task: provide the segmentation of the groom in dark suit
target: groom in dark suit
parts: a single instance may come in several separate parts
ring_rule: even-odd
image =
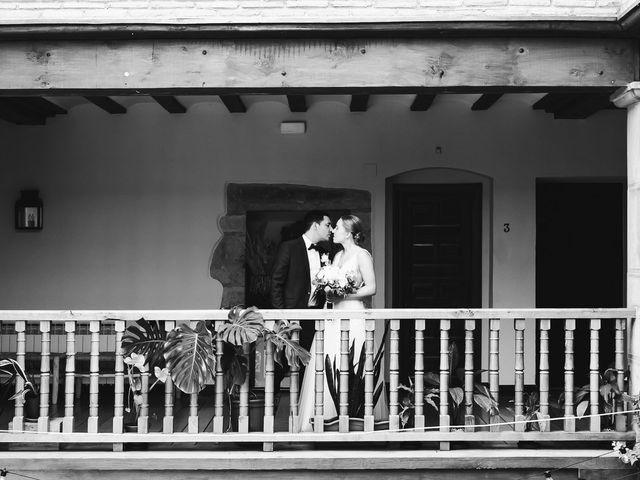
[[[284,309],[323,308],[325,300],[323,291],[316,293],[312,283],[313,278],[321,266],[321,254],[325,253],[316,243],[329,240],[331,233],[331,220],[326,213],[319,211],[311,211],[305,216],[304,223],[305,232],[301,236],[282,243],[277,254],[272,272],[271,293],[272,308]],[[314,333],[313,322],[301,322],[303,326],[300,336],[300,343],[306,350],[310,348]]]

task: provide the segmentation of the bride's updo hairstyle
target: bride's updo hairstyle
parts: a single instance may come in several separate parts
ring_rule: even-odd
[[[340,218],[344,225],[346,230],[350,232],[355,243],[357,245],[362,247],[365,240],[365,236],[363,230],[362,222],[358,216],[352,215],[344,215]]]

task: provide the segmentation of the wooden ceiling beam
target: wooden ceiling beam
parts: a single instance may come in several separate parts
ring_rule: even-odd
[[[85,96],[86,99],[110,114],[122,114],[126,113],[127,109],[109,97],[105,96]]]
[[[180,95],[184,92],[227,91],[233,93],[308,92],[355,88],[370,94],[379,89],[414,91],[419,88],[431,88],[449,92],[457,90],[550,91],[555,88],[576,89],[614,88],[626,85],[635,79],[638,45],[634,39],[573,37],[561,38],[530,37],[442,38],[411,38],[362,39],[242,38],[220,41],[209,39],[193,39],[186,50],[182,39],[126,40],[49,40],[4,42],[0,47],[0,65],[12,75],[0,75],[0,95],[42,93],[44,84],[48,95],[59,93],[86,95],[92,91]],[[275,47],[281,53],[270,59],[267,75],[263,54]],[[326,52],[350,52],[346,55],[330,54]],[[41,57],[46,61],[32,61]]]
[[[366,112],[368,107],[369,99],[369,95],[352,95],[350,105],[350,112]]]
[[[410,107],[410,111],[427,111],[431,106],[436,96],[435,94],[417,94],[414,99]]]
[[[487,110],[497,102],[503,95],[501,92],[496,94],[482,94],[478,100],[472,105],[471,110],[474,111],[482,111]]]
[[[307,108],[306,99],[304,95],[287,95],[287,99],[289,106],[291,112],[306,112]]]
[[[221,100],[227,108],[230,113],[245,113],[247,110],[240,96],[238,95],[219,95]]]
[[[173,96],[152,96],[151,97],[168,112],[172,114],[177,114],[186,113],[187,109]]]

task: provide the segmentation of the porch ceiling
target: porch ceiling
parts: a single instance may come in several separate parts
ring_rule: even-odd
[[[70,109],[82,105],[92,105],[111,115],[126,114],[129,108],[141,104],[152,104],[158,108],[158,114],[183,114],[198,103],[221,103],[230,113],[243,114],[250,112],[253,105],[265,102],[277,102],[287,106],[291,113],[303,113],[318,103],[328,101],[341,103],[353,113],[365,112],[389,100],[405,105],[411,112],[425,112],[445,96],[454,96],[457,100],[466,104],[471,111],[481,112],[499,106],[505,95],[517,97],[524,110],[542,110],[557,119],[584,119],[602,110],[617,108],[608,100],[614,89],[603,89],[593,92],[566,92],[506,94],[500,93],[445,94],[428,93],[406,94],[381,94],[305,95],[301,94],[281,95],[256,94],[238,95],[189,95],[183,96],[161,95],[109,96],[0,96],[0,119],[18,125],[45,125],[48,118],[67,114]]]

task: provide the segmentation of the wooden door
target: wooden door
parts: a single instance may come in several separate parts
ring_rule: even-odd
[[[482,184],[404,185],[395,185],[393,190],[394,216],[393,306],[403,308],[464,308],[481,307],[481,234]],[[432,324],[425,334],[426,370],[438,371],[439,332]],[[411,323],[404,323],[400,333],[401,347],[406,346],[405,351],[413,351],[414,332]],[[451,336],[461,352],[464,346],[464,322],[453,322]],[[413,356],[401,355],[401,377],[405,382],[407,376],[413,373]],[[480,358],[480,333],[479,326],[475,333],[477,358]]]
[[[624,189],[622,183],[539,183],[537,187],[536,260],[536,307],[541,308],[569,308],[624,307]],[[579,323],[575,333],[575,365],[576,387],[588,382],[589,332],[587,323]],[[614,360],[614,322],[603,321],[600,336],[600,371],[604,371]],[[564,326],[562,321],[552,321],[550,335],[550,361],[552,365],[564,365]],[[564,383],[563,368],[557,368],[550,371],[550,385],[559,389]]]

